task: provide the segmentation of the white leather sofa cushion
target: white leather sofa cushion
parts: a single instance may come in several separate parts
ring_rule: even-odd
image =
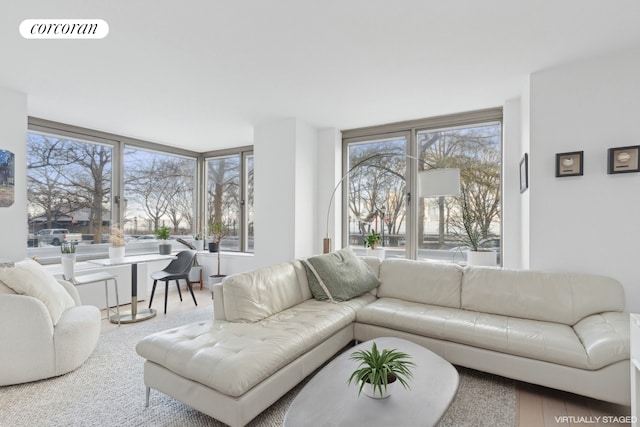
[[[629,341],[629,317],[628,313],[616,312],[607,312],[589,316],[579,321],[573,328],[585,348],[590,366],[604,366],[614,361],[628,359],[630,356]]]
[[[256,323],[243,323],[220,321],[195,323],[149,335],[139,342],[136,349],[141,356],[171,370],[177,374],[203,384],[224,394],[237,397],[242,395],[306,352],[354,322],[356,310],[373,301],[376,297],[367,294],[345,302],[334,304],[311,299]]]
[[[298,275],[292,263],[286,262],[253,271],[230,276],[223,281],[222,287],[226,320],[236,322],[256,322],[302,302],[303,296],[298,279]]]
[[[388,297],[423,303],[456,308],[460,308],[460,288],[462,276],[462,269],[457,265],[397,259],[383,261],[379,269],[379,278],[381,282],[377,292],[378,297]]]
[[[411,302],[388,298],[382,298],[358,310],[357,322],[393,329],[423,336],[455,342],[489,350],[551,362],[582,369],[594,370],[626,358],[624,351],[606,352],[606,343],[601,350],[596,349],[600,344],[594,341],[592,345],[593,357],[588,357],[581,340],[570,326],[562,324],[496,315]],[[585,323],[585,329],[590,328]]]
[[[582,319],[593,314],[610,311],[622,311],[624,307],[624,291],[619,282],[611,278],[592,275],[506,270],[478,267],[466,267],[463,275],[461,296],[462,308],[469,310],[537,320],[561,323],[572,326]]]

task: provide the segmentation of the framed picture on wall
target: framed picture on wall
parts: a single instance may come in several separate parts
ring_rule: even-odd
[[[560,153],[556,154],[556,177],[583,176],[583,163],[584,159],[583,151],[577,151],[575,152]]]
[[[630,146],[626,147],[610,148],[608,151],[608,174],[612,174],[636,172],[640,172],[640,163],[639,158],[640,150],[640,146]]]
[[[526,152],[520,162],[520,193],[524,193],[528,188],[529,184],[528,179],[528,155]]]

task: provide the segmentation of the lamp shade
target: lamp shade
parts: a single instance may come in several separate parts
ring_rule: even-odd
[[[424,198],[446,196],[457,196],[460,192],[460,169],[454,168],[444,168],[440,169],[435,169],[419,172],[419,196]]]

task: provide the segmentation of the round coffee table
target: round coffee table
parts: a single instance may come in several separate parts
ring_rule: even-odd
[[[313,377],[294,399],[285,417],[284,427],[297,427],[305,425],[330,426],[402,426],[409,425],[432,426],[437,424],[448,408],[456,394],[459,381],[458,373],[452,365],[434,353],[425,348],[406,340],[389,337],[383,337],[362,343],[341,354]],[[397,349],[410,355],[416,366],[412,369],[413,377],[409,383],[410,389],[406,390],[401,384],[395,385],[392,395],[385,399],[373,399],[362,394],[358,398],[358,386],[354,384],[348,385],[347,381],[353,371],[358,368],[359,362],[348,359],[353,352],[364,349],[369,350],[374,340],[380,352],[384,348]]]

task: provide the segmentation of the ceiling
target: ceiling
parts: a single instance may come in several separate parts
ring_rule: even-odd
[[[559,1],[469,0],[240,0],[236,1],[190,0],[181,2],[174,0],[20,0],[4,6],[0,20],[0,86],[27,93],[29,115],[202,152],[253,143],[253,125],[292,116],[318,128],[348,129],[503,105],[505,100],[519,96],[530,73],[584,58],[640,45],[640,3],[636,0],[563,0]],[[109,35],[101,40],[26,40],[17,31],[22,20],[32,18],[101,18],[109,24]]]

